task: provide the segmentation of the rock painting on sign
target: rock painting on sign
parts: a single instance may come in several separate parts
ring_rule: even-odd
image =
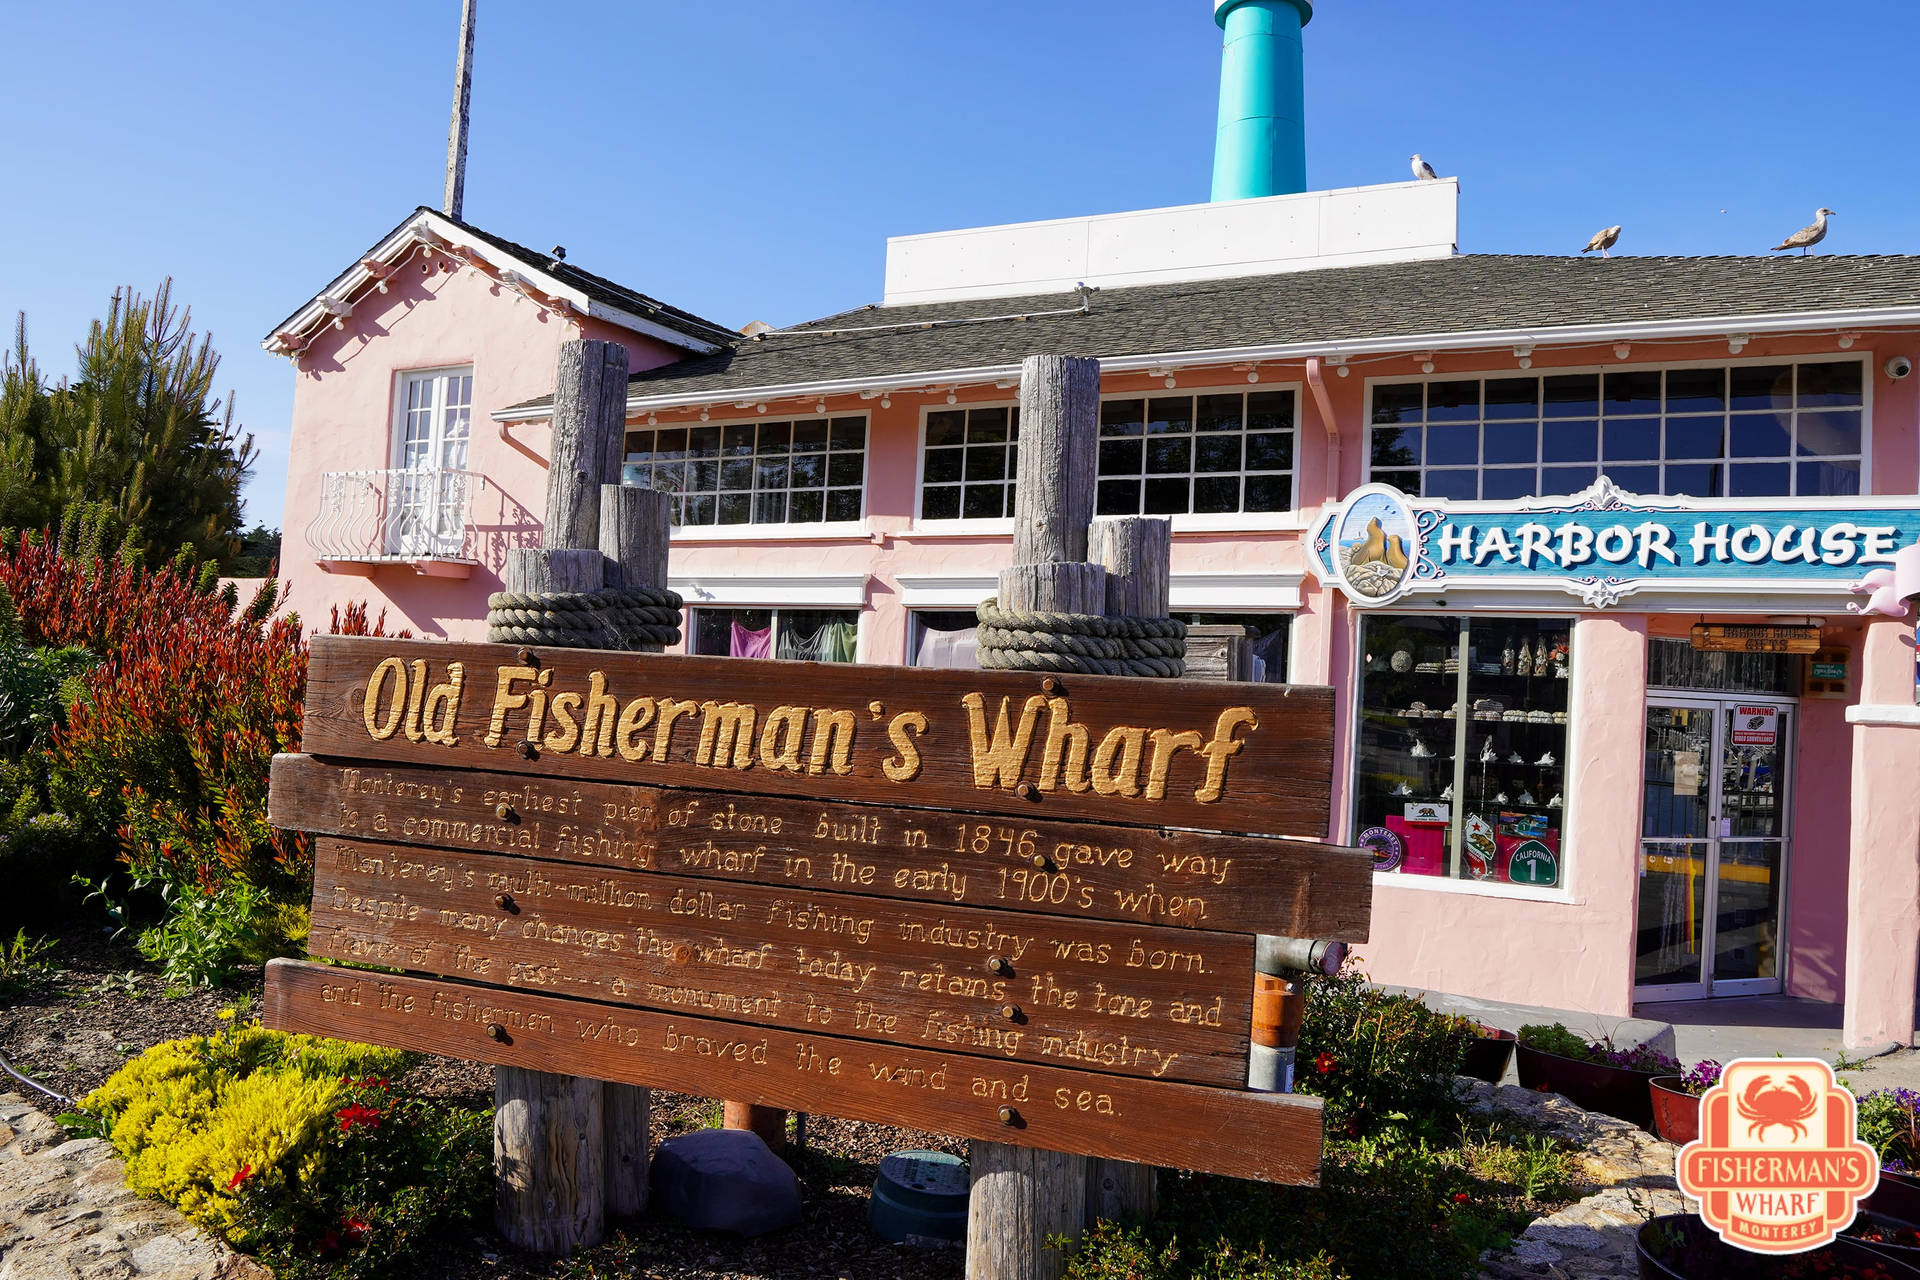
[[[1395,594],[1411,572],[1414,541],[1413,521],[1404,503],[1392,494],[1377,492],[1357,496],[1348,506],[1337,533],[1341,570],[1348,586],[1355,594],[1377,600]]]

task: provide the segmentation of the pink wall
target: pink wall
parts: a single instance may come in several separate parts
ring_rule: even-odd
[[[1861,711],[1872,713],[1879,707],[1882,723],[1854,724],[1848,905],[1851,927],[1847,940],[1847,980],[1844,1003],[1843,1042],[1847,1047],[1872,1051],[1914,1043],[1916,980],[1920,973],[1920,787],[1920,723],[1887,723],[1886,708],[1912,713],[1914,705],[1914,630],[1910,620],[1877,617],[1867,627],[1861,657]]]
[[[340,330],[325,328],[297,358],[281,574],[290,584],[288,603],[311,629],[326,630],[331,607],[367,600],[374,615],[386,608],[388,630],[406,627],[423,636],[470,640],[484,635],[485,596],[496,590],[508,547],[537,543],[545,501],[548,428],[516,425],[510,433],[540,460],[504,441],[489,412],[551,391],[559,343],[582,335],[579,326],[444,254],[415,251],[390,278],[388,294],[366,293]],[[357,574],[329,572],[318,564],[306,536],[321,503],[323,472],[391,468],[397,372],[460,365],[473,367],[473,413],[468,469],[486,477],[475,502],[467,551],[480,562],[467,579],[423,576],[406,565],[374,565]],[[623,342],[635,369],[654,367],[679,354],[662,344],[589,319],[585,335]]]

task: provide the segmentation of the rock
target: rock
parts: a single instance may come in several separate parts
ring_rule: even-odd
[[[778,1158],[757,1135],[745,1130],[712,1129],[689,1133],[662,1143],[653,1156],[651,1179],[656,1203],[689,1227],[755,1236],[793,1225],[802,1217],[799,1183],[791,1168]]]

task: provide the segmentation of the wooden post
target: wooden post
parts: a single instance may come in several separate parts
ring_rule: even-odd
[[[1015,564],[999,576],[999,603],[1004,609],[1104,613],[1106,571],[1084,562],[1094,496],[1099,384],[1099,361],[1082,357],[1031,356],[1022,363],[1021,434],[1017,450]],[[1089,1158],[977,1140],[969,1142],[970,1190],[966,1261],[966,1280],[1053,1280],[1062,1273],[1064,1258],[1044,1243],[1049,1235],[1077,1236],[1084,1223],[1090,1164]]]
[[[495,1097],[496,1225],[502,1236],[521,1248],[540,1253],[564,1255],[604,1238],[604,1157],[602,1084],[597,1081],[502,1066],[496,1068]]]
[[[1088,556],[1105,570],[1105,614],[1163,619],[1169,615],[1171,539],[1171,521],[1158,517],[1126,517],[1096,520],[1090,526]],[[1089,1160],[1085,1221],[1088,1226],[1103,1219],[1143,1221],[1153,1218],[1157,1202],[1157,1172],[1152,1166],[1102,1158]]]
[[[646,1092],[581,1078],[502,1067],[495,1074],[496,1227],[503,1237],[523,1250],[562,1255],[602,1240],[610,1195],[617,1212],[632,1213],[645,1205],[648,1096]],[[592,592],[607,584],[606,561],[600,550],[602,484],[617,484],[624,447],[627,356],[624,347],[595,339],[563,342],[558,355],[546,515],[541,548],[510,550],[502,579],[510,592]],[[607,1159],[607,1088],[625,1090],[614,1099],[613,1122],[622,1127],[614,1148],[623,1155],[614,1165]],[[621,573],[654,571],[664,583],[666,542],[657,542],[659,564],[623,564]]]
[[[648,1200],[650,1145],[650,1088],[607,1082],[602,1085],[606,1217],[635,1217],[644,1212]]]
[[[786,1145],[786,1125],[788,1112],[784,1109],[726,1100],[723,1104],[723,1128],[752,1131],[777,1153],[782,1151]]]

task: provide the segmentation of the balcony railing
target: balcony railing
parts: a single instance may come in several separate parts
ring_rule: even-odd
[[[316,560],[360,564],[390,563],[468,565],[476,563],[470,537],[471,504],[482,480],[478,473],[440,469],[381,469],[324,473],[319,511],[307,529],[307,541]]]

